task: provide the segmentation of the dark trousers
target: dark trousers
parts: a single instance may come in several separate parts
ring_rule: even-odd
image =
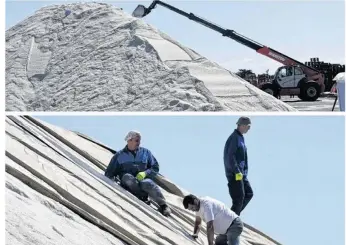
[[[166,204],[166,201],[160,189],[154,181],[150,179],[145,179],[139,182],[136,179],[133,175],[129,174],[124,174],[122,177],[121,182],[122,186],[133,194],[139,198],[144,198],[147,194],[153,200],[160,206]]]
[[[229,192],[229,193],[232,199],[232,205],[231,210],[235,212],[236,214],[240,215],[240,214],[248,204],[252,198],[253,196],[253,191],[251,187],[250,182],[246,179],[245,179],[238,181],[235,180],[235,176],[234,175],[228,184]]]

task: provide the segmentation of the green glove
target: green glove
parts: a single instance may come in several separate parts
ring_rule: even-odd
[[[239,181],[243,179],[243,174],[242,173],[238,173],[235,175],[236,181]]]
[[[139,172],[136,177],[136,178],[138,181],[142,181],[146,176],[146,173],[144,172]]]

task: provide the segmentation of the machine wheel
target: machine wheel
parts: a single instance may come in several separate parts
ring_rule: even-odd
[[[267,83],[269,84],[265,84],[262,86],[262,90],[267,93],[275,97],[275,98],[279,98],[278,97],[279,92],[277,86],[273,85],[275,84],[271,84]]]
[[[321,91],[320,87],[317,83],[313,82],[309,82],[307,83],[306,83],[302,86],[301,91],[299,98],[300,98],[305,101],[315,101],[319,98]]]

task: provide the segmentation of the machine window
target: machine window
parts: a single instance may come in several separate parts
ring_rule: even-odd
[[[303,75],[303,73],[301,69],[302,68],[297,68],[296,66],[295,71],[295,75]]]

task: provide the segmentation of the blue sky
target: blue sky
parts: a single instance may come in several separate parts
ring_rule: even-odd
[[[329,244],[344,245],[344,165],[345,159],[344,116],[252,116],[252,129],[245,136],[249,157],[249,179],[254,190],[254,198],[242,214],[244,220],[285,245],[324,245]],[[75,130],[90,136],[117,150],[125,146],[124,137],[129,130],[136,129],[143,133],[142,146],[151,150],[160,163],[161,173],[183,188],[198,195],[208,195],[220,200],[231,206],[223,164],[223,147],[227,138],[233,131],[238,117],[233,116],[90,116],[40,116],[42,120],[71,130]]]
[[[225,28],[232,29],[256,41],[268,46],[302,62],[309,61],[311,57],[319,57],[321,61],[345,64],[345,12],[344,1],[340,0],[334,1],[322,1],[318,0],[310,1],[250,1],[168,1],[173,5],[187,12],[191,12]],[[169,35],[182,44],[193,49],[202,55],[234,72],[242,68],[251,69],[257,73],[262,73],[269,69],[272,75],[281,64],[257,53],[253,50],[242,45],[186,18],[168,10],[159,5],[151,14],[145,17],[146,21]],[[68,3],[73,1],[6,1],[6,29],[16,24],[45,5]],[[104,0],[122,8],[130,14],[139,3],[147,5],[151,2],[143,1],[126,1],[117,2]]]

